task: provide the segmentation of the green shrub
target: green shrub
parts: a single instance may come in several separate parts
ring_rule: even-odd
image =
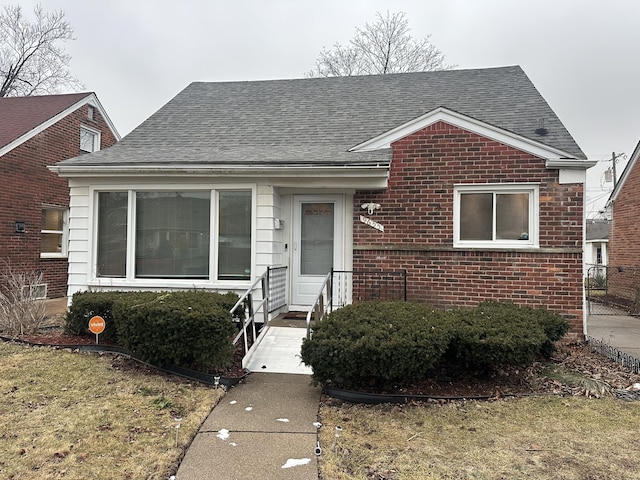
[[[529,365],[539,355],[549,356],[555,347],[555,342],[568,332],[568,322],[561,316],[542,309],[518,306],[509,302],[487,301],[474,308],[464,308],[452,311],[451,315],[455,322],[455,332],[446,359],[455,362],[462,368],[473,368],[483,370],[489,370],[501,365]]]
[[[557,341],[568,332],[568,322],[561,316],[546,310],[519,306],[506,302],[483,302],[478,307],[456,309],[449,311],[438,310],[425,305],[399,302],[366,302],[348,306],[335,311],[315,327],[312,338],[302,343],[302,360],[313,368],[313,380],[317,383],[331,382],[338,386],[348,388],[389,386],[423,378],[443,369],[449,374],[454,375],[471,370],[478,372],[488,371],[504,365],[527,365],[540,355],[550,355]]]
[[[348,387],[366,384],[385,386],[422,377],[439,360],[449,344],[450,332],[442,327],[444,312],[424,305],[399,302],[366,302],[347,306],[333,312],[315,327],[312,338],[303,342],[301,354],[304,363],[313,367],[313,381],[323,383],[330,381],[337,385]]]
[[[222,294],[200,291],[183,291],[177,292],[163,293],[151,301],[135,304],[119,301],[115,303],[113,313],[117,320],[116,325],[119,342],[134,355],[144,361],[160,366],[171,364],[196,369],[206,369],[212,366],[221,366],[229,364],[232,358],[233,348],[231,336],[236,332],[229,310],[238,298],[233,294]]]
[[[65,326],[65,333],[72,335],[91,335],[88,329],[89,320],[94,316],[100,316],[104,318],[105,322],[105,330],[100,336],[100,341],[107,343],[118,343],[116,323],[117,321],[113,314],[113,309],[116,302],[121,301],[125,301],[134,304],[146,302],[156,298],[158,294],[154,292],[127,292],[117,291],[99,292],[86,291],[75,293],[72,298],[72,302],[66,315]]]

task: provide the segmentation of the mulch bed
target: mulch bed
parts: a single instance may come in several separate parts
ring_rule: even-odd
[[[524,368],[514,367],[507,367],[487,375],[473,372],[454,378],[447,378],[445,374],[432,378],[397,386],[390,390],[366,389],[370,393],[388,393],[404,395],[427,395],[436,397],[490,396],[496,398],[513,395],[557,394],[568,395],[599,395],[583,385],[568,385],[559,381],[546,377],[544,372],[550,367],[557,366],[608,387],[610,391],[620,390],[635,391],[640,384],[640,375],[635,374],[624,367],[591,350],[586,344],[578,342],[560,344],[549,362],[537,362]],[[87,345],[95,343],[95,336],[84,336],[66,335],[59,323],[52,319],[36,334],[22,336],[22,340],[45,345]],[[239,343],[230,366],[205,373],[239,378],[246,374],[241,364],[243,352]]]

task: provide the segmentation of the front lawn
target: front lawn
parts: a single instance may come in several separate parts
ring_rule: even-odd
[[[177,470],[179,462],[199,427],[223,393],[222,389],[217,390],[139,367],[132,361],[113,355],[83,354],[43,347],[29,347],[8,343],[0,344],[0,478],[33,480],[59,478],[70,479],[166,479]],[[176,448],[176,417],[182,417]]]
[[[372,406],[344,404],[330,399],[321,409],[320,440],[324,450],[319,462],[322,480],[349,480],[498,479],[628,480],[640,478],[640,458],[636,447],[640,425],[640,402],[627,402],[610,398],[600,398],[546,396],[483,402],[462,401],[444,404],[428,404],[397,406],[384,405]]]

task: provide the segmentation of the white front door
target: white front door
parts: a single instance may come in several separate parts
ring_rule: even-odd
[[[315,196],[294,196],[293,215],[293,230],[292,289],[292,307],[308,307],[312,305],[319,293],[323,281],[332,268],[336,270],[342,269],[343,247],[343,199],[341,195],[319,195]]]

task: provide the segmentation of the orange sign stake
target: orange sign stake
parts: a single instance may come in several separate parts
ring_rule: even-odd
[[[89,330],[96,335],[96,344],[100,343],[98,339],[99,334],[103,332],[105,328],[105,319],[100,316],[95,316],[90,319],[89,324]]]

